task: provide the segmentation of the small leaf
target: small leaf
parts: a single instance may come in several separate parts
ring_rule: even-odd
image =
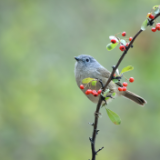
[[[109,36],[109,37],[110,40],[115,39],[118,43],[118,41],[117,37],[113,36]]]
[[[89,83],[94,80],[96,79],[93,78],[86,78],[82,80],[82,83],[85,84]]]
[[[112,92],[112,96],[115,96],[116,95],[115,91],[113,94]]]
[[[93,81],[91,82],[92,86],[96,86],[97,81]]]
[[[106,97],[107,93],[109,93],[110,90],[108,89],[101,95],[104,97]]]
[[[154,7],[153,5],[153,9],[157,8],[158,6],[159,8],[159,5],[155,5]]]
[[[114,43],[109,43],[106,47],[107,50],[110,51],[115,48],[118,44],[119,43],[112,44]]]
[[[121,44],[124,44],[122,45],[126,46],[126,41],[122,39],[120,40]]]
[[[107,113],[110,119],[114,124],[119,125],[121,122],[121,120],[119,116],[114,112],[107,108],[106,109]]]
[[[107,100],[111,97],[106,97],[105,100]]]
[[[153,8],[155,14],[158,14],[160,11],[160,6],[159,5],[155,5]]]
[[[145,30],[147,28],[148,24],[148,19],[147,19],[142,23],[141,30]]]
[[[127,72],[133,70],[135,68],[132,66],[128,66],[124,68],[123,68],[121,72],[121,74],[125,72]]]
[[[118,83],[120,81],[118,79],[114,79],[112,80],[114,83]]]

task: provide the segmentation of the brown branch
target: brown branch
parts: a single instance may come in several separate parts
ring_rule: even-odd
[[[96,110],[95,112],[95,116],[93,129],[92,138],[90,138],[91,143],[92,155],[92,160],[95,160],[96,158],[96,156],[97,152],[98,152],[104,148],[105,147],[103,147],[97,151],[96,151],[95,147],[95,143],[97,132],[98,120],[99,116],[99,112],[103,99],[102,95],[100,95],[99,100],[97,104]],[[139,30],[137,34],[133,37],[132,41],[130,42],[128,47],[126,47],[126,49],[121,56],[116,65],[117,66],[114,66],[111,74],[103,88],[102,87],[103,93],[111,81],[116,70],[117,69],[124,58],[126,54],[130,48],[137,37],[143,30]],[[150,20],[150,23],[147,25],[151,25],[155,19],[159,16],[160,16],[160,13],[156,15],[154,19]]]

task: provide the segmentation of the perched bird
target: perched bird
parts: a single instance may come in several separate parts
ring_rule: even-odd
[[[89,78],[101,79],[104,85],[106,83],[111,73],[99,63],[98,63],[96,59],[95,60],[92,56],[86,55],[80,55],[74,58],[76,59],[74,74],[75,72],[75,78],[78,86],[80,86],[82,84],[82,80],[86,78],[91,77]],[[116,93],[116,95],[121,96],[121,95],[133,101],[142,106],[147,103],[143,98],[129,91],[125,91],[121,92],[118,90],[118,87],[122,87],[122,85],[120,82],[116,83],[115,84],[112,80],[108,86],[109,91],[110,89],[110,93]],[[85,95],[93,102],[98,104],[99,96],[95,97],[93,95],[89,94],[90,95]],[[91,89],[99,90],[101,88],[101,84],[97,82],[96,86],[91,86],[90,90]],[[82,90],[84,94],[86,90],[90,88],[89,87],[88,85]]]

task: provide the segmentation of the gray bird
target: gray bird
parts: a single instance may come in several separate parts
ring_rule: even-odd
[[[79,87],[82,83],[82,80],[89,77],[92,78],[101,79],[104,85],[106,83],[111,73],[99,63],[98,64],[97,60],[92,57],[88,55],[80,55],[76,57],[75,58],[76,61],[75,65],[75,69],[74,71],[77,84]],[[110,94],[115,92],[117,94],[115,95],[121,96],[121,95],[133,101],[142,106],[147,103],[143,98],[129,91],[125,91],[121,92],[118,90],[118,87],[122,87],[122,85],[120,82],[116,83],[115,84],[112,80],[107,87],[110,89]],[[99,97],[100,96],[94,97],[91,93],[90,95],[86,95],[92,102],[97,103],[98,103]],[[96,86],[90,86],[91,87],[90,89],[98,90],[101,88],[101,84],[97,82]],[[87,86],[82,90],[84,94],[86,90],[90,88]]]

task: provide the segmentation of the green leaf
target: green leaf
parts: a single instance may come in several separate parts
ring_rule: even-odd
[[[153,9],[157,8],[158,6],[159,8],[159,5],[155,5],[154,7],[153,5]]]
[[[148,24],[148,19],[147,19],[142,23],[141,30],[145,30],[147,28]]]
[[[115,91],[113,94],[112,92],[112,96],[115,96],[116,95]]]
[[[103,97],[106,97],[107,93],[109,93],[110,90],[108,89],[103,93]]]
[[[93,78],[86,78],[82,80],[82,83],[85,84],[89,83],[94,80],[96,79]]]
[[[114,83],[118,83],[120,81],[118,79],[114,79],[112,80]]]
[[[121,73],[119,74],[123,74],[122,73],[130,71],[134,69],[134,67],[130,65],[131,66],[128,66],[122,69]]]
[[[93,81],[91,82],[92,86],[96,86],[97,81]]]
[[[110,51],[115,48],[118,44],[119,43],[112,44],[114,43],[109,43],[106,47],[107,50]]]
[[[153,8],[155,14],[158,14],[160,11],[160,6],[159,5],[155,5]]]
[[[106,97],[105,100],[107,100],[111,97]]]
[[[120,40],[121,44],[124,44],[122,45],[126,46],[126,41],[122,39]]]
[[[121,120],[119,116],[114,112],[107,108],[106,109],[107,113],[110,119],[114,124],[119,125],[121,122]]]

